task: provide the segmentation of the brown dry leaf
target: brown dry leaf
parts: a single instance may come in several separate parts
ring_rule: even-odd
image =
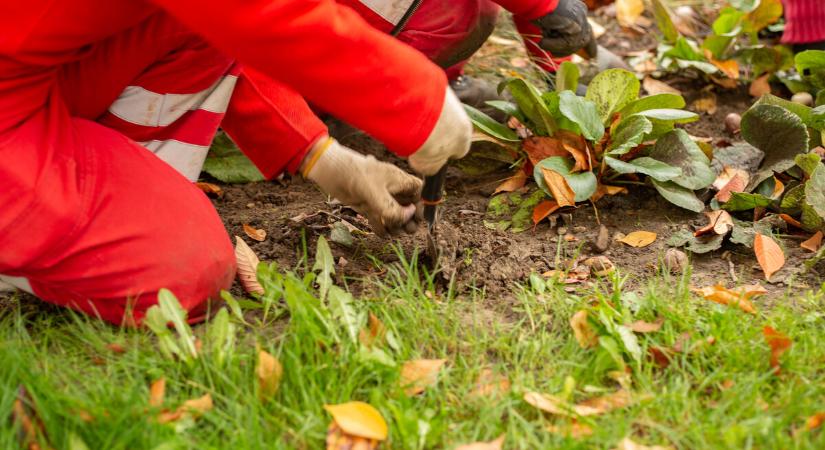
[[[820,427],[825,421],[825,412],[820,412],[811,416],[806,420],[805,427],[806,431],[811,431]]]
[[[405,388],[405,393],[410,396],[420,394],[428,387],[434,386],[437,382],[439,372],[447,361],[446,359],[420,359],[405,362],[401,370],[400,381],[401,386]]]
[[[500,450],[503,448],[503,444],[505,440],[505,435],[502,435],[496,439],[492,441],[486,442],[478,442],[469,444],[461,445],[455,448],[455,450]]]
[[[660,446],[658,445],[650,446],[639,444],[635,442],[628,437],[626,437],[616,445],[618,446],[614,450],[671,450],[674,448],[671,446]]]
[[[671,361],[671,356],[672,352],[670,349],[656,346],[651,346],[648,350],[649,355],[652,360],[661,368],[665,368],[669,366]]]
[[[334,422],[329,425],[326,441],[326,450],[373,450],[378,449],[379,441],[375,440],[347,434]]]
[[[362,329],[359,333],[359,340],[365,347],[371,347],[378,344],[383,341],[385,336],[386,336],[387,330],[384,324],[370,311],[368,321],[369,327],[369,331]]]
[[[771,74],[766,74],[754,80],[751,84],[749,90],[749,94],[754,97],[758,98],[763,96],[763,95],[771,93],[771,88],[768,80],[770,75]]]
[[[791,347],[792,343],[791,339],[787,336],[777,331],[768,325],[763,328],[763,334],[771,350],[770,364],[775,373],[779,373],[780,369],[779,357]]]
[[[212,195],[218,197],[223,197],[223,192],[221,187],[212,183],[202,182],[196,182],[195,185],[196,187],[208,195]]]
[[[726,60],[722,61],[714,59],[712,52],[706,48],[704,51],[705,55],[711,64],[718,68],[722,73],[730,79],[735,80],[739,78],[740,74],[739,63],[735,60]]]
[[[501,192],[512,192],[519,189],[524,186],[527,180],[527,176],[523,170],[518,170],[515,174],[498,185],[493,194],[497,194]]]
[[[210,393],[198,398],[187,400],[179,407],[174,411],[165,411],[160,414],[157,419],[159,423],[163,424],[177,421],[187,417],[196,418],[209,411],[213,408],[213,404]]]
[[[246,235],[252,239],[262,243],[265,239],[267,234],[265,230],[261,229],[257,229],[248,224],[243,224],[243,229]]]
[[[719,174],[715,180],[712,185],[715,189],[720,190],[724,188],[728,184],[735,178],[739,175],[745,183],[746,185],[749,180],[749,174],[747,171],[729,166],[724,166],[722,170]]]
[[[387,438],[388,428],[384,419],[378,411],[373,407],[366,403],[358,401],[354,401],[335,405],[324,405],[324,409],[328,411],[332,416],[334,421],[341,430],[346,434],[379,441],[383,441]]]
[[[771,195],[772,200],[773,199],[777,199],[781,196],[784,191],[785,187],[783,183],[778,178],[774,177],[773,176],[774,184],[774,189]]]
[[[705,92],[698,98],[692,103],[692,108],[699,112],[703,112],[707,113],[711,115],[715,114],[718,108],[717,105],[717,97],[714,93],[710,92]]]
[[[616,17],[620,25],[624,27],[635,27],[645,8],[642,0],[615,0]]]
[[[787,214],[781,213],[783,214],[779,214],[779,217],[788,224],[796,228],[803,229],[804,229],[804,225],[800,222],[794,218]]]
[[[645,90],[650,95],[655,95],[659,94],[666,93],[681,95],[681,91],[661,81],[655,79],[647,75],[643,80],[642,84]]]
[[[664,317],[660,317],[654,322],[648,322],[639,320],[625,326],[631,330],[638,333],[650,333],[655,332],[660,330],[663,325],[664,321]]]
[[[570,154],[565,149],[561,140],[556,138],[546,137],[530,137],[522,140],[522,147],[531,162],[534,166],[544,159],[554,156],[566,157]]]
[[[259,389],[259,396],[262,400],[273,396],[277,391],[279,387],[283,372],[283,367],[277,358],[265,351],[259,349],[256,371]]]
[[[780,246],[770,237],[757,233],[754,239],[754,251],[758,262],[764,273],[766,280],[769,280],[772,275],[783,267],[785,263],[785,256]]]
[[[116,343],[110,343],[105,346],[108,350],[114,353],[121,354],[126,352],[126,350],[124,346],[120,344]]]
[[[705,226],[695,231],[694,236],[700,236],[712,233],[718,235],[725,235],[732,230],[734,226],[732,218],[728,212],[724,210],[716,210],[704,213],[708,217],[709,223]]]
[[[523,398],[526,402],[540,410],[556,415],[569,416],[573,416],[573,407],[562,399],[556,396],[534,392],[526,392]]]
[[[589,313],[585,310],[578,310],[571,318],[569,322],[573,330],[575,339],[582,348],[594,347],[598,342],[598,337],[596,333],[590,325],[587,317]]]
[[[551,214],[560,208],[557,202],[550,200],[542,200],[534,209],[532,215],[533,224],[536,225],[539,223]]]
[[[817,231],[813,236],[800,244],[801,248],[814,252],[818,251],[822,244],[823,236],[822,231]]]
[[[575,205],[575,195],[564,177],[555,171],[542,167],[541,169],[545,182],[554,198],[560,207]]]
[[[733,174],[731,179],[728,180],[719,190],[715,196],[717,200],[723,203],[729,201],[733,192],[744,192],[745,189],[749,181],[749,174],[739,169],[731,169],[733,170],[743,172]],[[719,177],[723,177],[721,173]],[[720,181],[718,177],[716,181]],[[716,182],[714,182],[714,186],[716,186]]]
[[[756,310],[750,299],[759,295],[766,294],[767,290],[759,284],[744,286],[733,289],[729,289],[720,284],[716,285],[692,290],[706,299],[724,305],[736,305],[742,310],[751,314],[756,314]]]
[[[574,421],[563,425],[556,425],[552,424],[547,426],[547,431],[559,435],[576,439],[579,439],[593,435],[593,430],[591,426]]]
[[[508,392],[509,392],[511,384],[508,378],[496,372],[489,368],[484,368],[480,373],[472,391],[470,395],[476,397],[500,397]]]
[[[163,377],[153,382],[150,387],[149,404],[152,407],[157,408],[162,406],[164,402],[165,394],[165,389],[166,383],[164,377]]]
[[[264,289],[257,279],[257,267],[260,262],[259,258],[243,239],[235,235],[236,240],[235,253],[237,265],[237,274],[240,282],[245,291],[249,293],[260,294],[264,294]]]
[[[722,77],[722,78],[715,77],[711,75],[710,78],[714,83],[721,87],[725,89],[736,89],[738,86],[738,81],[730,78],[726,78]]]
[[[596,192],[591,196],[590,201],[595,203],[596,202],[606,195],[614,196],[620,194],[627,194],[628,192],[627,188],[619,186],[605,185],[599,183],[597,186]]]
[[[598,415],[603,414],[612,410],[623,408],[631,404],[631,396],[630,392],[624,389],[619,389],[618,391],[602,396],[589,399],[579,403],[574,406],[574,411],[581,416]]]
[[[618,241],[633,247],[640,248],[648,246],[656,240],[657,236],[656,232],[642,231],[635,231],[630,233],[623,238]]]

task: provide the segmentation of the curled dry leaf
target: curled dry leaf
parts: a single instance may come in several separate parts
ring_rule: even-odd
[[[650,333],[655,332],[660,330],[663,325],[664,321],[664,317],[658,317],[655,322],[648,322],[639,320],[625,326],[631,330],[638,333]]]
[[[695,231],[694,236],[700,236],[712,233],[718,235],[725,235],[731,231],[734,227],[733,220],[729,213],[724,210],[713,210],[715,211],[705,212],[705,215],[709,218],[709,223],[705,226]]]
[[[500,450],[503,448],[503,444],[505,440],[505,435],[503,435],[492,441],[486,442],[479,442],[468,444],[460,445],[454,449],[456,450]]]
[[[387,424],[379,412],[373,407],[366,403],[358,401],[354,401],[335,405],[324,405],[324,409],[328,411],[332,416],[334,421],[343,432],[350,435],[380,441],[387,439],[388,429]]]
[[[766,94],[771,94],[771,88],[769,82],[769,78],[770,74],[765,74],[754,80],[751,84],[749,89],[749,93],[752,97],[759,98]]]
[[[649,95],[654,95],[666,93],[673,94],[681,95],[681,91],[661,81],[655,79],[647,75],[643,80],[642,85],[646,92],[647,91]]]
[[[405,393],[410,396],[420,394],[427,388],[433,386],[437,383],[439,372],[447,361],[446,359],[420,359],[405,362],[401,370],[400,381],[401,385],[405,388]]]
[[[572,422],[559,425],[552,424],[547,426],[547,431],[559,435],[576,439],[579,439],[593,435],[593,430],[591,426],[574,421],[570,421]]]
[[[235,253],[237,265],[237,274],[240,282],[246,292],[257,294],[264,294],[264,289],[257,279],[257,266],[261,262],[252,249],[239,237],[235,235],[236,241]]]
[[[521,188],[524,186],[527,180],[527,174],[522,170],[518,170],[514,175],[505,180],[497,186],[493,194],[497,194],[501,192],[512,192]]]
[[[656,240],[657,236],[656,232],[642,231],[635,231],[628,234],[624,237],[618,241],[624,243],[633,247],[640,248],[648,246]]]
[[[785,263],[785,256],[780,246],[770,237],[757,233],[754,238],[754,243],[753,247],[758,262],[764,273],[766,280],[769,280],[772,275],[783,267]]]
[[[616,445],[618,446],[614,450],[671,450],[674,448],[671,446],[660,446],[658,445],[650,446],[639,444],[635,442],[628,437],[626,437]]]
[[[277,358],[265,351],[259,349],[256,371],[259,389],[259,398],[265,399],[273,396],[277,391],[279,387],[283,372],[283,367]]]
[[[373,450],[378,449],[379,441],[375,440],[347,434],[333,421],[328,428],[326,440],[326,450]]]
[[[262,243],[265,239],[267,234],[265,230],[261,229],[257,229],[248,224],[243,224],[243,229],[246,235],[252,239]]]
[[[162,406],[164,402],[165,394],[165,387],[166,385],[165,378],[161,377],[161,378],[153,382],[150,387],[149,406],[157,408]]]
[[[202,182],[196,182],[195,185],[196,187],[208,195],[212,196],[221,197],[223,196],[223,192],[221,187],[217,185],[212,183]]]
[[[379,319],[370,311],[368,318],[369,330],[363,329],[359,331],[359,340],[363,346],[370,347],[380,344],[386,336],[387,330],[383,322]]]
[[[545,181],[554,198],[560,207],[569,206],[575,206],[575,195],[564,177],[560,174],[552,170],[542,167],[541,170]]]
[[[573,330],[575,339],[579,343],[580,347],[585,348],[593,347],[598,344],[598,336],[591,326],[588,320],[588,312],[585,310],[579,310],[570,318],[570,324]]]
[[[789,225],[790,225],[796,228],[802,229],[804,228],[803,224],[794,218],[787,214],[781,213],[783,214],[779,214],[779,218],[781,219]]]
[[[550,200],[542,200],[534,209],[532,215],[532,219],[535,226],[551,214],[560,208],[557,202]]]
[[[474,397],[500,397],[508,392],[509,392],[511,384],[508,378],[501,374],[495,372],[490,368],[484,368],[480,373],[472,391],[470,395]]]
[[[791,339],[787,336],[777,331],[768,325],[763,328],[763,334],[771,350],[770,364],[775,373],[779,373],[780,369],[779,357],[791,347],[792,343]]]
[[[813,236],[800,244],[801,248],[814,252],[818,251],[822,244],[823,236],[822,231],[817,231]]]
[[[745,312],[752,314],[756,314],[756,310],[750,299],[756,296],[768,293],[765,288],[758,284],[743,286],[733,289],[729,289],[720,284],[715,285],[692,290],[708,300],[725,305],[735,305]]]

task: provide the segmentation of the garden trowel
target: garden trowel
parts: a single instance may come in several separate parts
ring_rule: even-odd
[[[425,177],[422,192],[423,215],[428,227],[426,254],[429,258],[433,268],[437,266],[439,254],[436,238],[436,223],[438,219],[438,205],[443,201],[443,192],[447,169],[447,165],[445,165],[434,175]]]

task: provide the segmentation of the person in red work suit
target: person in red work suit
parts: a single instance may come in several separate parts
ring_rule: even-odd
[[[825,50],[825,2],[821,0],[782,0],[784,7],[784,12],[786,24],[782,39],[782,43],[792,44],[796,52],[807,50]]]
[[[162,287],[174,291],[192,322],[203,319],[210,300],[231,284],[236,270],[232,246],[219,217],[204,194],[193,185],[217,128],[221,126],[269,179],[285,171],[301,173],[327,193],[365,214],[378,235],[415,230],[415,206],[420,194],[421,180],[391,165],[346,148],[327,136],[326,126],[311,113],[306,100],[372,135],[401,157],[408,157],[412,168],[422,174],[433,174],[451,158],[460,158],[468,151],[471,125],[442,70],[417,51],[367,24],[355,11],[332,0],[122,0],[33,0],[0,4],[0,232],[0,280],[31,292],[47,302],[63,305],[117,324],[138,325]],[[550,30],[547,37],[564,42],[564,31]]]

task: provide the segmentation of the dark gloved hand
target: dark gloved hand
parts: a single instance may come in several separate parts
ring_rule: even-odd
[[[539,43],[540,47],[549,52],[555,57],[562,57],[570,55],[585,47],[587,54],[593,56],[597,53],[596,49],[597,45],[590,25],[587,20],[587,7],[581,0],[559,0],[558,5],[554,11],[533,21],[541,29],[542,37]]]

